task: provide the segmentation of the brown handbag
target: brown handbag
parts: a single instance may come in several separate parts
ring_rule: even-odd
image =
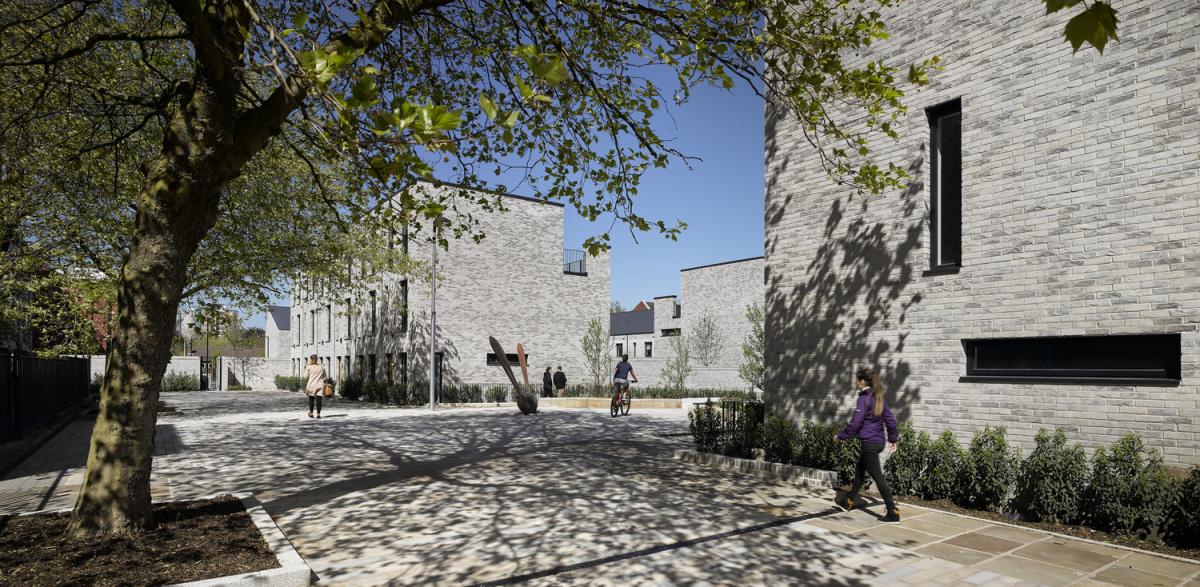
[[[329,383],[324,384],[323,393],[324,397],[332,397],[334,394],[334,386]]]

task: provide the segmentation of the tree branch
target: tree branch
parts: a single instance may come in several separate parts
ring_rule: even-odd
[[[73,48],[58,54],[25,61],[12,61],[0,62],[0,67],[18,67],[38,65],[52,65],[85,54],[103,42],[126,41],[142,43],[142,42],[168,40],[180,40],[188,38],[187,32],[178,30],[155,34],[135,34],[127,32],[95,34],[88,38],[82,46]]]

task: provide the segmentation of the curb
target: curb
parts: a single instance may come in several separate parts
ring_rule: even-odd
[[[170,587],[257,587],[261,586],[276,587],[300,587],[310,585],[313,572],[265,510],[261,503],[250,493],[223,493],[205,496],[157,501],[153,504],[173,503],[208,500],[231,495],[239,499],[275,557],[280,566],[276,568],[237,575],[231,575],[171,585]],[[27,512],[15,514],[19,516],[70,513],[74,508]]]
[[[834,488],[837,483],[837,476],[836,472],[800,466],[737,458],[691,450],[674,450],[673,459],[688,463],[705,465],[727,470],[752,474],[767,478],[779,479],[810,487]]]
[[[279,563],[279,568],[238,575],[232,575],[178,584],[172,587],[213,587],[222,586],[241,587],[258,586],[281,587],[297,587],[310,585],[312,571],[268,514],[258,500],[251,494],[232,494],[240,499],[247,513],[252,519]]]

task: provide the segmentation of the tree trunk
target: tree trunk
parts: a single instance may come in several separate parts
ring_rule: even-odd
[[[73,536],[128,535],[153,526],[150,492],[150,479],[158,401],[163,375],[170,358],[176,315],[185,284],[188,266],[198,245],[217,220],[220,189],[230,177],[228,167],[218,154],[225,151],[235,119],[231,100],[223,100],[221,94],[197,84],[197,89],[186,88],[183,104],[166,128],[162,152],[145,166],[146,182],[139,196],[132,244],[120,276],[117,292],[117,325],[112,338],[96,424],[92,435],[85,479],[76,502],[69,530]]]

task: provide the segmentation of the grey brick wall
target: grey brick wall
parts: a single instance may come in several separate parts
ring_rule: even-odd
[[[628,353],[636,342],[637,355],[629,357],[643,386],[663,386],[662,370],[668,360],[674,357],[670,337],[661,336],[664,329],[679,328],[684,336],[694,334],[702,316],[709,315],[716,321],[722,337],[717,361],[706,367],[693,356],[691,363],[694,373],[686,380],[689,388],[728,389],[748,389],[749,385],[740,378],[737,368],[744,362],[740,346],[752,329],[745,315],[746,307],[752,304],[764,305],[764,259],[754,258],[681,270],[680,296],[663,296],[655,298],[653,334],[612,337],[612,355],[616,356],[615,343],[622,343]],[[652,342],[653,358],[644,358],[645,342]],[[674,318],[675,301],[682,302],[682,316]]]
[[[1069,15],[1045,16],[1039,2],[994,4],[955,0],[913,0],[889,15],[891,39],[871,48],[898,64],[940,54],[945,66],[928,88],[908,91],[900,141],[876,141],[876,156],[911,169],[915,179],[908,190],[872,197],[857,196],[830,183],[794,121],[769,115],[766,130],[766,233],[768,402],[793,418],[841,419],[850,413],[854,365],[871,363],[883,369],[891,402],[921,430],[953,430],[964,441],[984,424],[1005,425],[1026,454],[1039,427],[1062,427],[1091,450],[1132,430],[1175,463],[1200,463],[1200,260],[1196,240],[1200,227],[1200,61],[1196,53],[1200,14],[1195,0],[1121,3],[1121,40],[1100,55],[1089,49],[1074,55],[1060,33]],[[1182,332],[1182,382],[1178,387],[977,383],[959,382],[965,371],[963,338]],[[955,275],[928,276],[928,126],[923,109],[957,97],[962,99],[963,175],[962,270]]]
[[[511,354],[520,341],[530,358],[530,382],[540,382],[545,366],[562,366],[572,381],[581,381],[586,372],[579,343],[591,318],[607,318],[610,295],[609,255],[587,258],[587,276],[563,274],[563,207],[519,198],[505,197],[506,213],[490,212],[459,202],[460,212],[474,214],[485,237],[480,243],[451,240],[449,252],[439,250],[437,302],[438,350],[442,352],[447,383],[501,384],[507,381],[501,367],[487,367],[488,336],[495,336]],[[394,354],[398,366],[400,353],[407,353],[409,373],[427,377],[430,321],[430,286],[428,278],[410,277],[408,291],[409,320],[407,330],[402,329],[400,275],[377,285],[377,329],[371,334],[367,298],[352,300],[349,313],[343,297],[302,302],[292,308],[292,314],[301,313],[305,334],[312,328],[309,311],[324,312],[325,304],[334,303],[330,342],[322,342],[327,320],[317,318],[317,344],[310,344],[307,333],[291,353],[297,359],[313,354],[330,358],[331,374],[337,376],[337,357],[352,356],[350,370],[359,374],[358,356],[376,355],[377,372],[382,376],[388,352]],[[431,246],[414,238],[408,250],[415,259],[430,260]]]

